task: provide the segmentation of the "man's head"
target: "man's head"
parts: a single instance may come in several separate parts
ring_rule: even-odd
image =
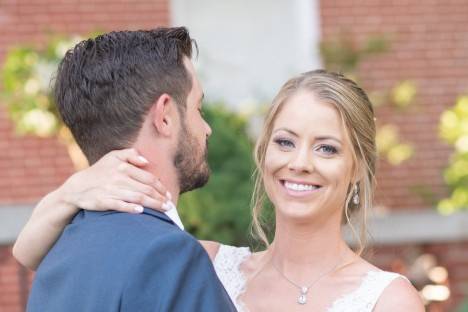
[[[91,164],[112,150],[131,147],[144,135],[146,145],[157,145],[161,142],[171,141],[170,148],[163,144],[154,148],[159,154],[172,153],[173,163],[176,169],[181,191],[189,190],[206,183],[209,172],[205,159],[206,141],[211,131],[198,112],[203,94],[191,62],[193,41],[184,27],[176,27],[142,31],[128,31],[112,32],[81,42],[68,52],[60,64],[57,74],[54,91],[57,105],[64,122],[70,129],[75,139]],[[159,119],[163,124],[158,124],[157,114],[166,114],[168,107],[172,107],[173,120],[178,120],[170,124],[171,130],[166,132],[164,116]]]

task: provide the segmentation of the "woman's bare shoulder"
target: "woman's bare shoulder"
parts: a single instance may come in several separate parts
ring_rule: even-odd
[[[424,306],[420,296],[416,289],[414,288],[408,280],[401,277],[394,279],[386,288],[380,297],[375,307],[374,311],[379,312],[394,311],[423,312],[424,310]],[[399,300],[395,300],[396,297]]]
[[[200,243],[208,254],[212,262],[215,259],[220,247],[220,243],[215,241],[201,240],[199,240]]]
[[[410,282],[402,276],[394,278],[381,294],[373,311],[376,312],[399,311],[424,312],[424,307],[420,295]],[[382,272],[384,271],[364,259],[359,257],[356,264],[360,271],[364,272],[375,271]],[[398,297],[398,301],[394,299]]]

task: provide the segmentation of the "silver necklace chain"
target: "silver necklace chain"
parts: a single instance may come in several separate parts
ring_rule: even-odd
[[[271,261],[272,265],[277,272],[287,281],[294,286],[299,289],[300,293],[299,298],[298,296],[297,302],[298,304],[303,305],[307,303],[307,296],[309,289],[325,276],[329,274],[335,270],[341,262],[343,257],[343,253],[339,259],[337,263],[333,266],[333,268],[320,275],[311,283],[307,286],[302,286],[296,283],[286,276],[275,264],[273,260]]]

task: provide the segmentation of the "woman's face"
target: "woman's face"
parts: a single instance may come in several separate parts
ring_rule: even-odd
[[[266,151],[265,160],[264,182],[266,191],[276,210],[277,215],[293,218],[306,222],[310,220],[327,219],[333,215],[340,220],[353,170],[353,163],[352,150],[341,121],[340,115],[333,105],[317,100],[313,93],[306,91],[299,91],[287,100],[274,122],[272,134]]]

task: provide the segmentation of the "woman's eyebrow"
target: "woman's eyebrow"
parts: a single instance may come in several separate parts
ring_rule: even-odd
[[[314,138],[316,141],[333,140],[340,144],[342,144],[342,141],[338,138],[332,135],[321,135]],[[297,133],[290,129],[288,128],[283,127],[276,129],[272,132],[275,133],[280,131],[284,131],[289,133],[297,137],[299,136]]]
[[[339,143],[340,144],[342,144],[342,141],[336,137],[334,136],[319,136],[314,138],[317,140],[333,140]]]
[[[284,131],[289,133],[295,136],[297,136],[299,135],[292,130],[287,128],[281,127],[283,128],[279,128],[275,130],[274,129],[274,133],[281,131]]]

